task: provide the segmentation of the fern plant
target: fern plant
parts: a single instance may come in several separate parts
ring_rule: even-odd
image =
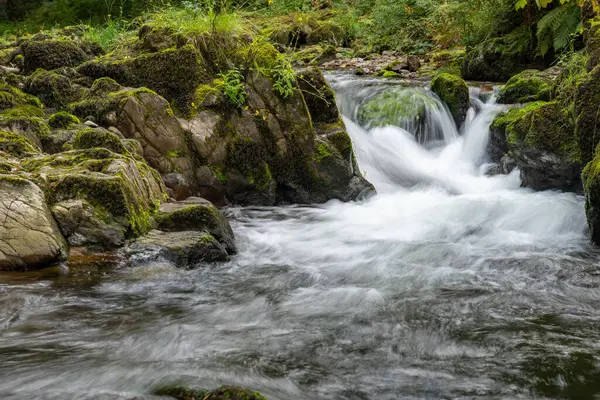
[[[581,32],[582,27],[581,20],[581,9],[575,5],[571,5],[566,7],[558,7],[550,11],[539,20],[537,25],[538,53],[544,56],[550,49],[554,49],[555,52],[559,52],[567,47],[571,41],[571,38]]]

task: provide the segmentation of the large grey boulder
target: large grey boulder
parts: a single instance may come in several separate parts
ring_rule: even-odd
[[[65,258],[67,253],[66,244],[50,212],[45,203],[44,194],[40,188],[30,181],[12,176],[0,175],[0,270],[17,270],[41,268]]]

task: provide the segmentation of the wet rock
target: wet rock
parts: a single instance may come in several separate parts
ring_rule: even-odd
[[[448,73],[441,73],[434,78],[431,83],[431,88],[449,108],[449,109],[458,128],[464,123],[470,105],[469,88],[465,81],[459,77]]]
[[[552,71],[526,70],[510,78],[506,85],[501,88],[498,93],[498,103],[505,104],[524,103],[541,100],[550,101],[552,89],[552,84],[556,76]]]
[[[194,268],[198,263],[205,262],[226,261],[229,257],[226,247],[207,232],[199,231],[191,231],[165,232],[157,230],[152,230],[147,235],[136,240],[127,247],[126,251],[130,258],[132,265],[165,259],[182,268]]]
[[[17,270],[41,268],[65,258],[67,253],[65,242],[45,202],[43,191],[30,181],[13,176],[0,175],[0,220],[4,222],[0,226],[0,270]]]
[[[163,174],[163,181],[166,187],[172,191],[172,196],[176,201],[184,200],[189,197],[193,195],[193,187],[183,174],[174,172],[174,173]]]
[[[500,160],[500,164],[501,170],[503,174],[510,174],[514,169],[518,167],[517,163],[509,156],[508,155],[504,155]]]
[[[99,209],[92,206],[86,201],[77,199],[60,202],[56,204],[52,207],[52,213],[60,228],[63,235],[71,246],[86,246],[97,245],[103,248],[121,247],[125,242],[126,229],[122,226],[106,217]]]
[[[522,108],[515,108],[496,118],[492,124],[495,138],[500,142],[500,138],[503,134],[509,154],[519,168],[524,186],[539,190],[556,189],[574,192],[581,192],[582,188],[580,175],[581,171],[581,156],[571,120],[564,109],[556,102],[536,102]],[[501,153],[496,151],[496,157]],[[505,166],[510,169],[510,163]]]
[[[206,231],[224,245],[229,254],[234,254],[236,251],[235,241],[233,231],[228,221],[214,205],[205,199],[192,197],[180,202],[162,204],[155,217],[158,229],[164,231]]]
[[[105,148],[94,148],[81,150],[66,151],[61,153],[30,158],[22,162],[22,172],[32,173],[37,183],[45,188],[48,204],[53,205],[67,201],[76,200],[85,201],[95,208],[95,215],[109,225],[118,224],[126,231],[128,236],[138,236],[148,231],[154,222],[151,216],[167,195],[160,176],[145,163],[129,156],[115,153]]]

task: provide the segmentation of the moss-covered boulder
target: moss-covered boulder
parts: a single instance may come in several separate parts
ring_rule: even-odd
[[[107,225],[119,224],[126,232],[127,236],[138,236],[149,230],[153,223],[152,216],[166,197],[165,189],[159,175],[144,162],[116,153],[104,148],[68,151],[56,154],[29,158],[22,162],[22,170],[30,175],[46,191],[48,204],[53,205],[74,200],[83,200],[92,206]]]
[[[71,111],[76,115],[83,118],[90,116],[97,122],[106,126],[115,126],[126,138],[139,140],[143,150],[143,156],[150,165],[162,174],[177,172],[183,174],[194,183],[194,163],[195,157],[188,144],[185,133],[178,119],[174,116],[169,104],[164,98],[147,89],[125,89],[110,93],[100,91],[100,85],[95,84],[89,96],[82,101],[75,103],[70,106]],[[103,81],[102,86],[111,87],[108,91],[117,88]]]
[[[498,93],[498,102],[502,104],[506,104],[525,103],[535,101],[547,101],[551,100],[553,82],[556,75],[537,70],[525,70],[510,78],[506,85],[501,88]]]
[[[30,73],[39,68],[50,70],[66,67],[75,67],[90,59],[92,57],[84,51],[79,43],[69,40],[29,40],[21,45],[21,50],[24,57],[24,67],[26,73]]]
[[[227,251],[224,245],[220,243],[209,233],[205,231],[189,231],[167,232],[156,230],[152,230],[146,235],[130,243],[126,250],[132,265],[146,265],[152,261],[169,261],[181,268],[195,268],[202,263],[221,261],[225,261],[229,259]]]
[[[10,132],[0,130],[0,158],[8,157],[21,158],[38,154],[39,150],[34,146],[32,142],[22,135]]]
[[[532,46],[531,34],[528,27],[524,25],[507,35],[485,40],[468,51],[461,66],[461,74],[464,79],[483,81],[501,82],[507,80],[512,76],[521,71],[530,68],[535,68],[540,63],[534,58],[535,50]]]
[[[595,67],[582,82],[578,87],[574,106],[576,118],[576,134],[579,141],[582,163],[586,164],[594,158],[596,148],[600,140],[600,113],[598,110],[600,102],[600,67]]]
[[[585,209],[590,233],[591,239],[595,244],[600,245],[600,156],[596,155],[594,159],[587,164],[582,173],[582,180],[584,188],[585,200]]]
[[[448,107],[457,126],[460,127],[464,122],[470,106],[469,87],[463,79],[455,75],[447,73],[441,73],[434,78],[431,83],[431,88]]]
[[[308,34],[306,38],[306,42],[308,45],[312,45],[320,43],[329,43],[336,46],[343,46],[346,41],[344,30],[339,26],[332,22],[327,21],[322,23],[314,29]]]
[[[219,243],[223,244],[229,254],[234,254],[236,251],[235,241],[232,228],[229,223],[217,208],[210,202],[204,199],[192,197],[180,202],[166,203],[161,206],[155,217],[158,230],[171,232],[176,231],[205,231],[212,235]]]
[[[575,192],[581,192],[582,187],[580,178],[581,168],[581,157],[571,118],[567,111],[555,102],[534,102],[525,107],[512,109],[495,119],[492,126],[497,135],[503,135],[506,141],[508,153],[520,169],[523,186],[530,187],[536,190],[556,189]],[[497,151],[498,156],[502,151]]]
[[[39,99],[35,97],[25,93],[16,87],[2,82],[0,80],[0,111],[2,111],[16,106],[25,105],[32,105],[40,108],[44,107]]]
[[[61,111],[51,115],[48,120],[50,127],[56,129],[65,129],[71,127],[72,125],[76,125],[81,123],[80,119],[73,115],[65,111]]]
[[[154,389],[154,394],[162,396],[168,396],[180,400],[267,400],[267,398],[256,392],[244,388],[231,386],[223,386],[214,390],[196,389],[183,386],[173,385],[168,385]]]
[[[0,227],[0,270],[18,270],[42,268],[65,258],[67,253],[65,242],[46,204],[43,191],[31,181],[11,175],[0,175],[0,219],[2,223]]]
[[[41,141],[50,133],[50,128],[44,118],[45,116],[44,111],[35,106],[27,105],[21,105],[6,110],[0,113],[0,130],[12,132],[28,139],[37,149],[41,149]]]
[[[119,59],[109,55],[86,63],[80,66],[77,71],[82,74],[96,79],[104,77],[110,77],[122,85],[133,87],[146,87],[155,91],[170,101],[184,112],[188,111],[191,104],[194,100],[195,88],[201,82],[201,77],[205,74],[198,50],[193,45],[187,45],[180,48],[170,48],[159,52],[139,55],[139,57]]]
[[[255,204],[306,203],[323,202],[329,199],[351,200],[372,191],[372,186],[361,176],[354,159],[351,142],[340,119],[334,99],[334,95],[318,70],[310,69],[299,72],[302,81],[307,83],[307,90],[299,90],[296,82],[292,95],[284,99],[273,88],[273,80],[258,73],[250,74],[246,80],[248,98],[247,109],[228,111],[217,105],[200,113],[203,122],[196,123],[190,134],[196,150],[205,164],[203,180],[198,182],[202,189],[212,194],[223,192],[229,202],[236,204]]]
[[[26,81],[24,91],[39,98],[47,106],[60,108],[64,107],[70,103],[81,99],[85,93],[85,89],[79,85],[72,83],[69,77],[56,71],[49,71],[42,69],[38,69],[28,77]]]
[[[129,151],[121,140],[116,134],[101,128],[84,128],[79,130],[75,136],[72,145],[73,149],[92,149],[105,148],[117,153],[124,155],[130,155]]]

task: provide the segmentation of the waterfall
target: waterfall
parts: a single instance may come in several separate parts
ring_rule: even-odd
[[[363,172],[380,192],[392,192],[420,185],[431,185],[441,187],[452,193],[480,193],[492,190],[515,189],[520,186],[519,172],[515,171],[507,176],[485,176],[487,158],[486,149],[489,138],[489,128],[495,115],[502,110],[502,106],[497,105],[493,93],[483,93],[477,88],[471,88],[471,105],[460,135],[447,107],[427,87],[407,88],[386,88],[369,81],[348,85],[347,81],[333,78],[333,83],[338,92],[340,108],[349,133],[354,143],[356,156]],[[414,100],[416,96],[430,100],[423,102],[424,111],[419,118],[399,118],[395,124],[377,126],[371,121],[364,121],[361,110],[385,90],[391,90],[395,93],[419,93],[415,96],[409,94],[406,100]],[[401,100],[406,96],[402,94],[397,98]]]

